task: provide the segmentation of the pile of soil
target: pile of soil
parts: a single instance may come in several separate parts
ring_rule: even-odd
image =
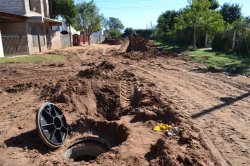
[[[162,52],[161,52],[149,42],[150,41],[138,35],[134,34],[130,35],[128,44],[122,46],[124,50],[127,50],[121,54],[124,58],[128,58],[134,60],[145,60],[150,58],[154,58],[158,56],[162,56]]]
[[[152,44],[149,42],[150,41],[138,35],[134,34],[132,34],[131,36],[130,34],[129,41],[129,45],[127,51],[128,52],[135,51],[139,51],[146,52],[154,50],[156,48],[153,48]]]
[[[103,44],[116,45],[120,45],[124,43],[125,42],[121,39],[120,38],[116,39],[112,39],[106,38],[103,42]]]

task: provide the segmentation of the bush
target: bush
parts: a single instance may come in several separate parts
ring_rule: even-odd
[[[117,39],[121,37],[121,32],[115,29],[110,29],[112,30],[108,30],[110,31],[108,32],[111,38],[113,39]]]
[[[239,53],[247,53],[247,42],[243,41],[239,41],[241,42],[237,43],[235,51]]]
[[[137,29],[139,30],[135,30],[136,34],[137,34],[147,39],[150,39],[151,35],[154,33],[154,29]]]
[[[231,40],[230,36],[229,36],[225,34],[219,33],[215,35],[215,37],[212,42],[212,49],[215,51],[219,51],[226,52],[230,51],[231,47],[232,43],[231,45]]]
[[[188,28],[187,28],[183,30],[178,30],[175,32],[174,43],[174,44],[181,45],[185,45],[187,46],[193,43],[192,40],[193,42],[192,33],[192,29]]]
[[[168,44],[173,44],[174,43],[173,36],[171,33],[164,33],[160,38],[161,41]]]

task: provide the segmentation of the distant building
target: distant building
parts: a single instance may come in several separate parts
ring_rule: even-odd
[[[56,49],[60,48],[65,47],[61,39],[66,37],[61,35],[59,27],[62,25],[62,22],[50,18],[50,0],[1,0],[0,5],[0,30],[2,38],[2,46],[5,56],[11,55],[26,54],[32,54],[48,50],[49,49]],[[1,55],[1,45],[0,47],[0,57]]]

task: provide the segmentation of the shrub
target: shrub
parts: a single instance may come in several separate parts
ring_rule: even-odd
[[[216,34],[212,42],[212,49],[215,51],[220,51],[225,52],[230,51],[231,47],[231,40],[230,36],[229,36],[225,34],[219,33],[217,34]]]
[[[110,29],[112,30],[108,30],[110,31],[108,32],[110,36],[112,39],[116,39],[120,38],[121,34],[121,32],[115,29]]]

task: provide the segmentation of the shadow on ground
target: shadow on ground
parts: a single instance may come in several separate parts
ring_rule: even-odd
[[[49,153],[51,151],[40,139],[38,135],[36,130],[32,130],[21,134],[14,137],[12,137],[4,141],[4,142],[7,146],[8,147],[16,147],[24,149],[33,150],[38,150],[39,153],[44,154]]]
[[[250,96],[250,92],[249,92],[242,94],[242,95],[235,98],[228,97],[224,98],[221,98],[221,100],[223,103],[212,107],[201,111],[201,112],[193,114],[191,117],[195,119],[206,115],[207,114],[211,113],[212,112],[220,109],[227,106],[234,104],[234,103],[239,101]]]

